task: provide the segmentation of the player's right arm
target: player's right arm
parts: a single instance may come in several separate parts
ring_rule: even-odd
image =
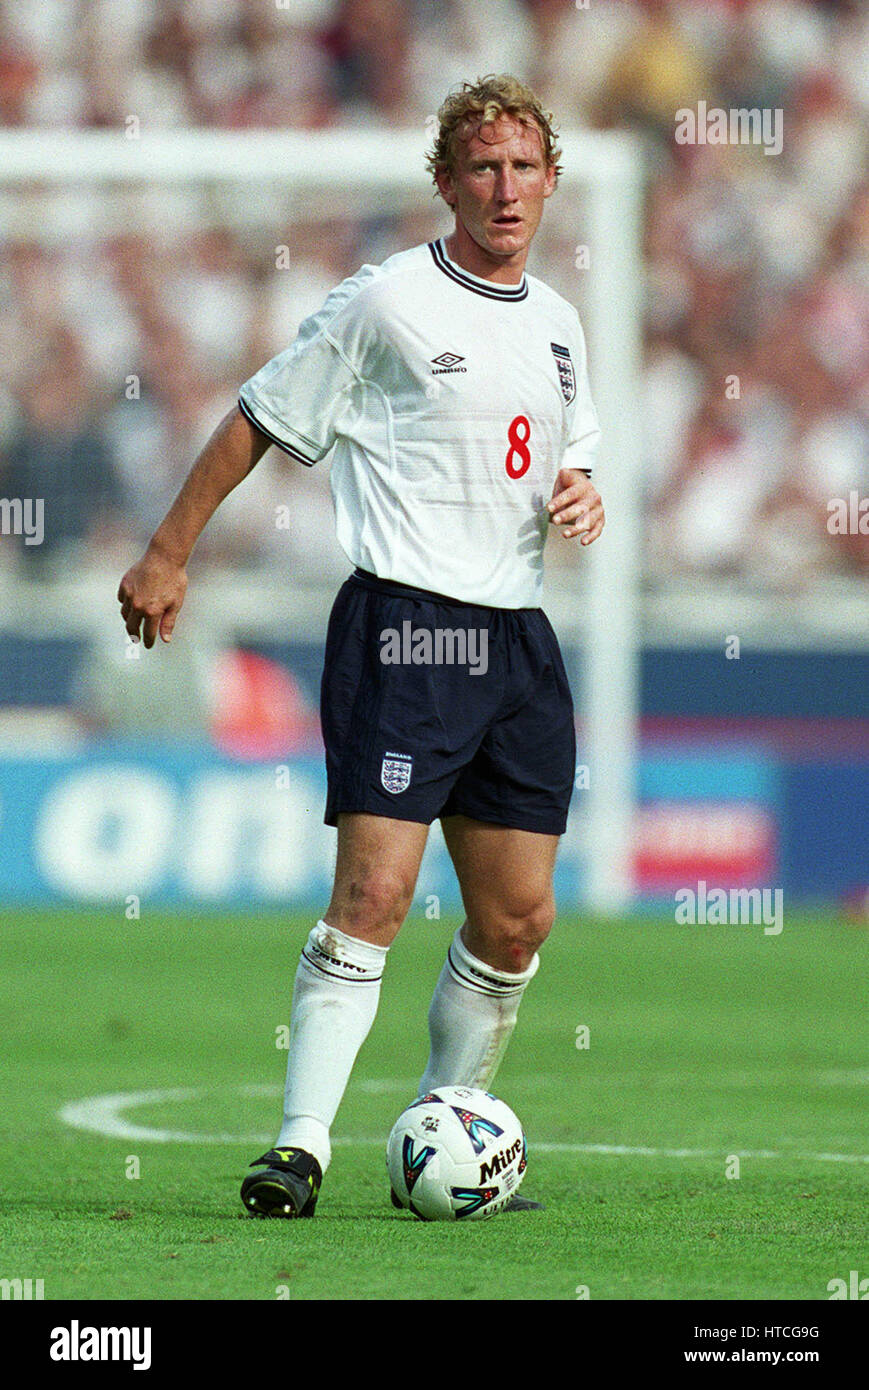
[[[366,348],[376,343],[371,310],[359,292],[376,276],[375,267],[365,266],[333,290],[320,310],[304,321],[293,344],[270,361],[240,387],[239,406],[228,414],[203,449],[167,516],[156,531],[143,557],[123,577],[117,594],[128,634],[152,648],[158,635],[168,643],[187,589],[186,564],[197,538],[222,501],[254,467],[270,444],[275,444],[296,461],[311,467],[326,455],[335,441],[337,422],[349,391],[361,376],[355,362],[364,362]]]
[[[117,594],[127,632],[136,640],[141,636],[146,648],[152,648],[158,633],[164,642],[169,641],[185,596],[187,584],[186,565],[198,537],[222,501],[253,469],[271,442],[236,406],[223,420],[200,453],[169,512],[153,536],[143,557],[125,573]]]

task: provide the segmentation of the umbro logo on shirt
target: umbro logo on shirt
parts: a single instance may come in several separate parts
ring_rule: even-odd
[[[449,352],[445,352],[431,360],[433,368],[432,374],[436,375],[454,372],[466,373],[467,368],[457,365],[465,361],[463,356]]]

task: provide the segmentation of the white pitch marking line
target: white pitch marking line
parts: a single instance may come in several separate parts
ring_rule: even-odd
[[[138,1125],[127,1119],[125,1112],[146,1104],[187,1101],[205,1094],[208,1088],[168,1089],[103,1094],[68,1103],[57,1114],[64,1123],[74,1128],[108,1137],[140,1142],[214,1144],[270,1144],[272,1136],[261,1133],[233,1134],[174,1130]],[[726,1146],[717,1149],[699,1148],[672,1148],[616,1144],[556,1142],[532,1142],[529,1146],[531,1153],[567,1153],[659,1158],[720,1158]],[[799,1151],[789,1153],[771,1150],[730,1150],[739,1158],[869,1164],[869,1155],[807,1152]],[[333,1147],[384,1146],[384,1138],[373,1136],[337,1136],[332,1141]],[[273,1086],[240,1086],[237,1090],[248,1095],[277,1094]]]
[[[166,1129],[137,1125],[127,1119],[124,1112],[142,1105],[160,1103],[192,1100],[204,1093],[205,1088],[165,1089],[136,1092],[103,1094],[67,1104],[58,1112],[60,1120],[74,1128],[97,1133],[109,1137],[141,1142],[219,1143],[260,1142],[263,1136],[204,1133]]]

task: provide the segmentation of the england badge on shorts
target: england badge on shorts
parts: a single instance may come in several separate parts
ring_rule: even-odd
[[[413,758],[409,755],[403,755],[387,752],[382,760],[381,775],[381,782],[383,786],[389,793],[396,795],[406,791],[411,781]]]
[[[561,388],[566,404],[570,404],[574,399],[576,392],[576,382],[574,368],[568,347],[552,342],[551,347],[557,366]]]

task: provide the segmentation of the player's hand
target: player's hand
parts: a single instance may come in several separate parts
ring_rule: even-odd
[[[128,633],[136,643],[141,639],[147,649],[153,648],[158,632],[164,643],[170,641],[177,617],[183,603],[187,585],[186,569],[157,547],[151,545],[140,560],[127,571],[120,583],[118,593],[122,618]]]
[[[600,535],[605,523],[605,515],[599,494],[590,479],[582,471],[563,468],[559,472],[548,509],[552,523],[563,527],[562,534],[566,539],[581,535],[581,544],[588,545]]]

